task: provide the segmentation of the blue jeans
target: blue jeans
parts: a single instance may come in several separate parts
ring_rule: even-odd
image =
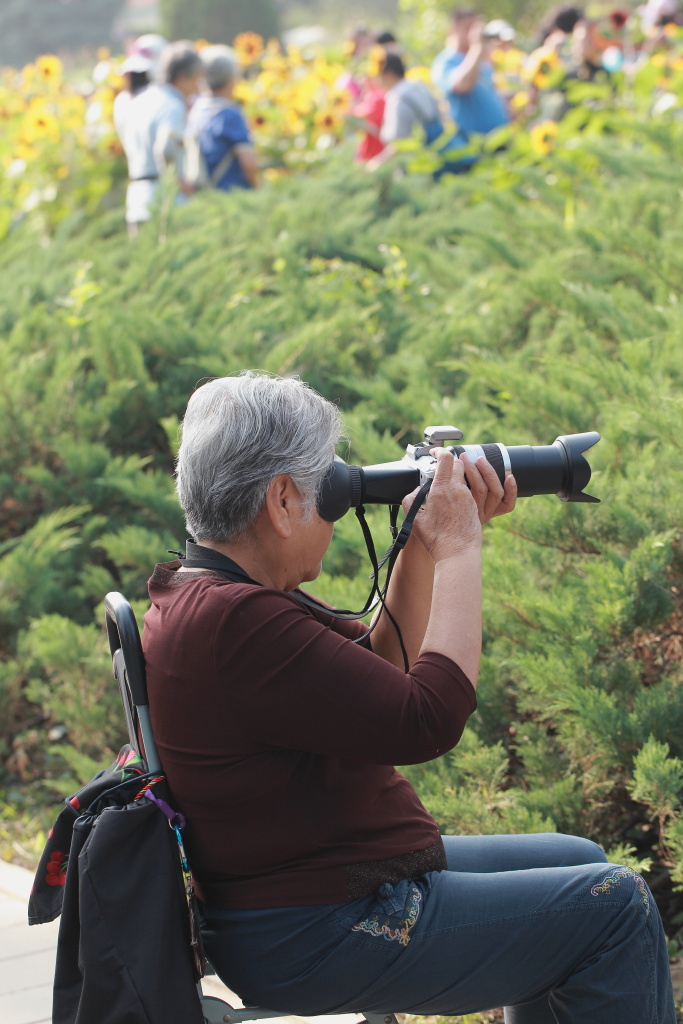
[[[208,956],[221,979],[246,1002],[306,1015],[330,1012],[366,1011],[456,1015],[504,1006],[506,1024],[675,1024],[675,1011],[665,937],[656,904],[643,879],[629,868],[608,864],[601,848],[586,839],[550,834],[444,837],[449,869],[382,886],[371,896],[344,904],[242,911],[205,908],[205,938]]]

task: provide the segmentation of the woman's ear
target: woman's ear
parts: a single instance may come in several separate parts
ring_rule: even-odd
[[[267,490],[264,509],[276,534],[282,539],[288,539],[291,535],[294,517],[296,513],[300,496],[298,490],[291,479],[287,474],[280,474],[274,478]]]

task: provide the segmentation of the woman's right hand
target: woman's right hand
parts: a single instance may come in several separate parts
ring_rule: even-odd
[[[442,560],[458,556],[468,549],[481,548],[482,534],[478,506],[465,480],[465,455],[457,460],[451,452],[443,448],[435,448],[429,453],[437,459],[435,474],[424,506],[416,515],[413,526],[413,531],[430,554],[435,564]],[[408,508],[417,491],[404,500]]]

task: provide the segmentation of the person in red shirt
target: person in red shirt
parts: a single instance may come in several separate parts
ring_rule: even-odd
[[[563,835],[444,836],[395,764],[420,763],[443,755],[456,744],[475,705],[482,632],[481,524],[514,508],[517,486],[510,475],[503,486],[488,461],[437,449],[434,481],[391,578],[386,602],[402,633],[408,668],[391,621],[383,614],[369,638],[363,627],[304,604],[300,585],[317,578],[334,530],[318,500],[341,432],[338,409],[300,381],[249,372],[208,382],[194,393],[186,410],[177,465],[177,490],[191,537],[184,557],[156,568],[148,586],[151,600],[142,638],[152,726],[171,793],[187,818],[186,847],[203,905],[205,947],[217,973],[246,1003],[301,1014],[365,1010],[452,1014],[505,1005],[507,1021],[516,1024],[624,1024],[676,1024],[666,942],[655,903],[644,881],[628,867],[607,864],[603,851],[589,840]]]
[[[363,95],[351,110],[351,116],[359,122],[358,127],[364,127],[365,131],[357,146],[356,159],[357,163],[366,163],[383,151],[384,144],[379,137],[384,115],[385,103],[385,93],[373,79],[368,79]]]

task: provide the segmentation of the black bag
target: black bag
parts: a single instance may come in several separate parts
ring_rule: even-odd
[[[166,1024],[176,1020],[188,1024],[204,1024],[196,981],[201,973],[202,955],[188,921],[188,897],[181,867],[180,827],[185,823],[154,792],[163,782],[163,776],[148,774],[135,750],[126,744],[115,762],[67,801],[56,822],[42,856],[29,903],[29,924],[47,923],[61,914],[54,985],[53,1024]],[[169,828],[169,817],[176,817],[176,829]]]

